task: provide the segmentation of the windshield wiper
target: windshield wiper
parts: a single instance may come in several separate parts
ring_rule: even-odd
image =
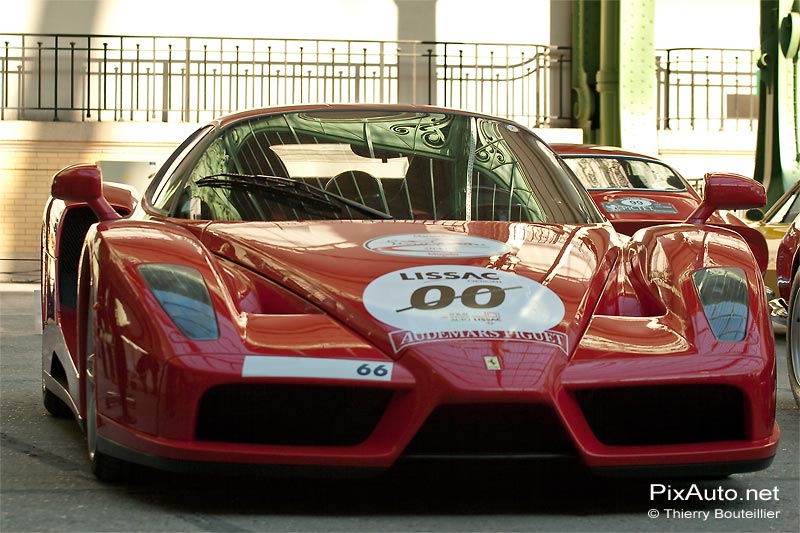
[[[226,188],[268,190],[275,200],[285,204],[317,211],[329,212],[333,209],[338,209],[338,206],[323,196],[308,194],[301,190],[294,189],[282,183],[266,181],[263,176],[241,175],[225,173],[207,176],[197,180],[196,185],[203,187],[213,187]]]
[[[373,219],[393,219],[391,215],[325,190],[294,179],[269,175],[247,174],[224,172],[203,177],[196,181],[197,186],[210,187],[229,187],[233,186],[258,188],[267,190],[284,200],[288,200],[301,203],[303,207],[308,207],[306,203],[311,204],[312,208],[328,210],[332,208],[338,208],[344,205],[367,215]]]

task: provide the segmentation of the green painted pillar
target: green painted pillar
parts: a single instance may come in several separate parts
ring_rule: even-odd
[[[620,37],[619,30],[620,0],[605,0],[601,2],[600,25],[600,66],[597,75],[597,89],[599,97],[599,124],[597,140],[600,144],[617,146],[621,145],[620,126],[620,113],[621,107],[619,87],[620,61]]]
[[[772,205],[784,192],[800,179],[800,125],[798,119],[799,100],[798,89],[798,63],[797,44],[800,39],[800,6],[798,0],[761,0],[761,21],[760,25],[761,53],[757,63],[759,70],[759,116],[754,177],[767,188],[768,205]]]
[[[574,110],[573,115],[577,126],[584,130],[584,142],[621,146],[632,150],[653,153],[657,152],[656,122],[655,67],[653,37],[654,33],[654,0],[574,0],[572,14],[573,65],[572,70]]]
[[[619,119],[619,144],[629,150],[656,155],[658,151],[655,53],[654,40],[655,0],[623,0],[620,5],[619,22],[619,87],[618,91],[620,104]]]
[[[583,141],[587,143],[597,143],[595,136],[599,123],[599,105],[597,99],[597,73],[599,69],[600,31],[600,3],[592,0],[573,0],[571,16],[572,54],[571,72],[573,103],[573,115],[575,126],[583,130]]]

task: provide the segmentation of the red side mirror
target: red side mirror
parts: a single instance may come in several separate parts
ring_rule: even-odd
[[[766,203],[766,192],[762,184],[745,176],[729,173],[709,173],[705,175],[704,196],[703,201],[693,213],[687,218],[686,222],[694,224],[704,224],[713,212],[718,209],[726,209],[730,210],[763,207]]]
[[[102,195],[102,179],[100,170],[96,165],[82,164],[67,167],[55,174],[51,187],[51,195],[55,198],[71,202],[82,202],[88,204],[100,221],[113,220],[121,218]]]

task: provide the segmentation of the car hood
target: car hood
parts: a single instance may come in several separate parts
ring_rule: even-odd
[[[616,190],[594,189],[588,191],[591,197],[609,219],[613,222],[617,220],[647,220],[684,221],[700,204],[700,199],[688,192],[674,191],[658,191],[646,189],[632,189]]]
[[[496,222],[450,222],[422,223],[389,221],[256,223],[215,222],[207,225],[200,237],[209,251],[273,280],[327,312],[395,359],[424,344],[453,345],[455,340],[529,341],[549,352],[557,352],[568,358],[580,338],[619,251],[619,240],[608,224],[578,226]]]

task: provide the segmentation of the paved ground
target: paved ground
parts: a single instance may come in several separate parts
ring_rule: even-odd
[[[0,529],[3,533],[37,531],[168,531],[172,532],[305,531],[722,531],[776,531],[796,533],[800,527],[800,485],[798,461],[800,444],[800,412],[795,406],[785,378],[785,360],[779,359],[778,417],[783,433],[779,454],[769,470],[715,481],[687,481],[617,482],[597,480],[567,468],[532,469],[524,471],[497,468],[465,471],[408,471],[368,481],[318,482],[263,479],[245,481],[216,478],[176,476],[145,471],[129,484],[114,486],[99,484],[89,472],[83,436],[74,422],[46,416],[40,394],[40,338],[32,284],[0,284]],[[659,484],[683,491],[698,489],[733,501],[668,501],[674,490],[652,496],[651,491],[661,491]],[[780,341],[777,353],[783,354],[786,346]]]

